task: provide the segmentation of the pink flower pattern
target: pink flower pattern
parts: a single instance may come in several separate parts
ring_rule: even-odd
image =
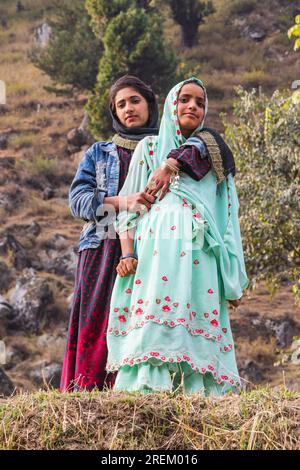
[[[131,365],[138,364],[142,362],[148,362],[152,357],[159,358],[163,362],[175,363],[179,363],[183,361],[187,362],[194,371],[203,374],[210,372],[219,384],[226,382],[231,385],[238,390],[241,388],[241,383],[235,377],[231,376],[227,373],[222,372],[221,370],[219,374],[215,371],[218,370],[215,365],[211,363],[196,365],[192,358],[190,356],[186,355],[179,356],[179,355],[167,357],[164,353],[157,351],[150,351],[142,356],[134,358],[124,357],[122,364],[117,364],[107,363],[107,371],[114,371],[119,369],[121,365],[125,365],[127,364]]]
[[[120,309],[115,307],[114,311],[119,323],[112,326],[108,329],[108,333],[118,336],[124,336],[137,328],[141,328],[148,322],[152,322],[173,328],[177,327],[187,329],[191,335],[198,335],[208,340],[218,342],[220,347],[220,352],[227,353],[233,349],[233,345],[227,341],[232,340],[230,336],[225,337],[229,330],[220,324],[219,311],[217,308],[210,309],[211,315],[207,312],[198,312],[192,309],[191,303],[188,302],[179,309],[179,302],[172,302],[171,296],[163,294],[162,299],[158,298],[156,300],[157,307],[154,312],[150,307],[147,309],[149,301],[142,298],[136,300],[137,304],[144,305],[145,311],[140,307],[131,306],[130,310],[135,313],[134,319],[133,323],[127,322],[128,318],[132,317],[134,313],[129,313],[128,307],[123,307],[124,315],[120,315]],[[156,351],[149,351],[142,356],[133,358],[125,357],[122,363],[132,365],[147,361],[153,357],[157,358],[164,362],[172,363],[185,361],[190,365],[193,370],[203,374],[210,372],[218,383],[228,382],[231,385],[238,388],[240,384],[236,377],[231,377],[227,371],[222,371],[218,363],[196,364],[195,360],[186,354],[168,357],[166,352]],[[201,214],[184,198],[182,198],[182,207],[191,207],[193,211],[193,218],[198,219],[202,218]],[[120,364],[107,364],[107,371],[119,370]],[[161,279],[167,288],[168,274],[163,274]],[[197,257],[193,262],[194,266],[202,265]],[[216,294],[211,287],[206,290],[209,295]],[[141,278],[134,281],[137,286],[143,283]],[[180,251],[179,257],[184,257],[188,254],[184,251]],[[126,294],[132,294],[132,289],[128,288],[125,291]],[[170,230],[174,231],[177,229],[176,225],[171,225]],[[231,205],[230,200],[228,205],[229,217]],[[153,256],[157,255],[159,251],[153,250]],[[180,136],[181,132],[177,129],[177,135]],[[159,211],[161,207],[156,207],[155,211]],[[154,233],[150,227],[150,233]],[[140,234],[137,240],[141,240]],[[177,310],[177,316],[173,315]],[[152,150],[149,155],[153,155]],[[178,104],[175,100],[174,104]],[[220,305],[220,298],[218,302]]]
[[[167,305],[166,305],[162,307],[162,310],[165,312],[170,312],[171,310],[171,308]]]

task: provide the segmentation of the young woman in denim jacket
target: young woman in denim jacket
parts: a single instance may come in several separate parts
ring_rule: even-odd
[[[70,317],[67,343],[62,372],[60,388],[62,392],[86,389],[90,390],[97,386],[100,390],[105,386],[114,386],[115,374],[106,374],[107,344],[106,337],[111,295],[117,273],[116,268],[122,253],[118,236],[114,231],[112,222],[120,209],[125,208],[132,213],[144,208],[150,209],[155,200],[149,189],[127,196],[118,196],[126,178],[133,152],[138,142],[146,136],[157,134],[158,111],[155,96],[151,88],[135,77],[127,75],[119,79],[112,87],[110,93],[110,111],[113,122],[113,127],[116,133],[111,142],[97,142],[87,150],[80,164],[70,188],[69,202],[73,216],[87,221],[80,235],[78,261],[75,279],[75,287]],[[212,168],[204,145],[199,139],[197,144],[174,150],[167,158],[173,165],[197,179],[201,178]],[[157,170],[156,177],[161,200],[168,190],[173,169],[166,166]],[[126,261],[128,269],[134,272],[134,258],[127,256]]]
[[[69,329],[60,387],[61,392],[85,389],[90,390],[96,386],[101,390],[106,382],[109,387],[114,381],[114,375],[106,377],[105,367],[107,354],[106,335],[111,292],[115,281],[117,264],[121,255],[120,243],[118,237],[112,234],[108,218],[103,216],[103,208],[108,208],[109,215],[113,218],[113,211],[118,212],[121,205],[127,203],[129,210],[136,211],[140,205],[150,207],[155,198],[143,192],[136,193],[126,198],[117,196],[126,178],[132,154],[138,142],[146,136],[157,134],[158,110],[155,95],[150,87],[136,77],[127,75],[119,79],[112,87],[110,93],[110,111],[116,133],[111,142],[97,142],[88,149],[80,163],[70,189],[69,197],[70,207],[73,216],[87,221],[80,235],[78,261],[75,279],[75,286],[69,325]]]

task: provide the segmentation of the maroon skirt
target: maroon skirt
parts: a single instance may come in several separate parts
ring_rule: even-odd
[[[114,384],[116,374],[107,374],[105,370],[107,357],[107,345],[106,336],[110,307],[111,295],[117,273],[116,269],[121,253],[119,238],[102,240],[101,245],[94,249],[88,249],[80,251],[76,273],[74,294],[70,318],[67,343],[62,372],[60,387],[61,392],[69,391],[90,390],[96,387],[101,390],[106,386],[110,389]]]

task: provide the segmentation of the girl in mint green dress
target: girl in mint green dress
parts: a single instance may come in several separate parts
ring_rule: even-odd
[[[164,199],[156,201],[149,212],[139,215],[124,211],[119,213],[116,227],[121,239],[123,256],[127,254],[130,243],[138,259],[135,274],[117,276],[112,295],[109,324],[107,332],[108,350],[107,372],[118,371],[114,390],[149,392],[180,390],[186,393],[200,393],[206,396],[224,394],[231,390],[238,390],[241,385],[236,363],[234,344],[229,321],[228,302],[240,299],[249,282],[246,274],[238,216],[239,204],[233,176],[229,174],[218,184],[216,174],[212,168],[200,181],[196,181],[186,174],[181,174],[179,183],[173,183]],[[143,191],[154,172],[167,157],[171,150],[182,146],[202,128],[207,111],[207,100],[206,91],[201,81],[194,77],[175,86],[168,94],[158,136],[147,137],[138,144],[131,161],[128,175],[120,194],[124,195]],[[128,242],[130,233],[135,233],[132,241]]]

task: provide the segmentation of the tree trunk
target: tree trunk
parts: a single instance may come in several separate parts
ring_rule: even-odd
[[[195,24],[187,23],[185,24],[181,24],[182,34],[182,43],[183,47],[187,48],[191,48],[195,46],[197,43],[198,33],[198,29],[199,23]]]

